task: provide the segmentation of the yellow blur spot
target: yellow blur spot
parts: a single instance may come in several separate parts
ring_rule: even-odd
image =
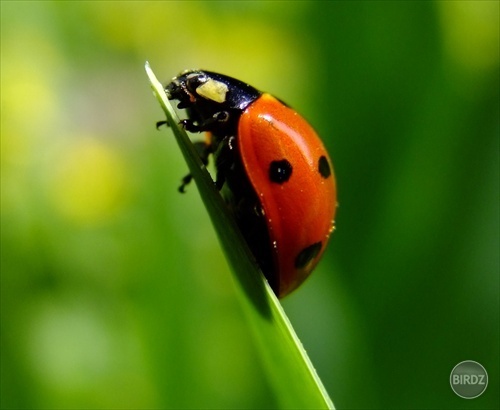
[[[6,36],[5,41],[2,32],[1,59],[1,94],[2,147],[1,151],[2,167],[9,166],[17,167],[21,164],[28,164],[31,160],[30,156],[35,144],[39,143],[46,135],[49,140],[53,136],[44,134],[43,130],[53,129],[56,125],[59,113],[65,110],[59,104],[55,83],[55,73],[62,75],[63,69],[58,50],[43,36],[30,27],[21,26],[15,36]]]
[[[500,2],[496,1],[445,1],[439,3],[441,7],[441,16],[443,24],[445,45],[452,58],[466,68],[473,70],[489,69],[498,65],[499,61],[499,39],[498,28],[500,8]]]
[[[82,138],[68,149],[59,159],[59,163],[55,165],[55,173],[52,182],[52,199],[56,208],[62,215],[78,224],[95,224],[115,215],[123,204],[126,177],[125,166],[120,156],[114,151],[98,140],[91,138]]]

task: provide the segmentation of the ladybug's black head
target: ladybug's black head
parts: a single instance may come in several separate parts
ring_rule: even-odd
[[[261,95],[259,91],[245,83],[228,76],[208,71],[198,70],[188,70],[183,72],[178,76],[173,78],[171,82],[165,86],[165,90],[169,99],[179,101],[178,108],[186,108],[191,109],[200,113],[202,117],[222,111],[244,110],[247,106]]]

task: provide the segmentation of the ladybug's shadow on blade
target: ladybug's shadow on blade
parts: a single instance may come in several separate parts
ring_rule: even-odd
[[[256,275],[247,275],[236,270],[235,275],[238,280],[239,284],[245,293],[247,298],[258,312],[263,317],[267,320],[272,320],[272,314],[270,306],[270,302],[264,282],[261,277],[257,277]],[[256,267],[254,273],[260,272],[260,269],[255,261],[253,261]]]

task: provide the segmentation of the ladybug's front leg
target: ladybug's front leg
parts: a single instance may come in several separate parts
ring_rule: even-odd
[[[211,131],[216,128],[219,124],[224,123],[229,119],[229,113],[226,111],[221,111],[216,113],[211,117],[208,118],[197,124],[191,119],[185,119],[180,121],[180,123],[186,131],[193,132],[193,133],[198,132],[207,131]]]
[[[186,119],[180,120],[179,124],[182,125],[183,129],[189,132],[196,133],[206,131],[208,131],[213,128],[216,124],[225,122],[229,117],[229,113],[225,111],[222,111],[215,114],[210,118],[204,121],[200,124],[196,124],[192,119]],[[158,130],[160,126],[166,125],[169,126],[168,121],[163,120],[156,123],[156,127]]]
[[[195,124],[193,120],[188,119],[184,119],[179,122],[180,125],[182,125],[183,129],[189,132],[195,133],[204,131],[206,129],[203,125],[199,125]]]

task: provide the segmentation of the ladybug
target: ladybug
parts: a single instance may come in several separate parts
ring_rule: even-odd
[[[293,291],[306,279],[320,260],[334,227],[334,220],[336,209],[336,184],[331,160],[321,140],[306,120],[284,102],[237,79],[213,72],[201,70],[186,70],[164,87],[169,100],[178,100],[178,109],[186,109],[188,118],[181,121],[182,126],[189,132],[206,132],[207,140],[194,143],[205,165],[210,155],[214,157],[216,172],[215,184],[235,218],[242,233],[275,294],[281,298]],[[182,193],[191,179],[191,175],[186,175],[179,189]]]

